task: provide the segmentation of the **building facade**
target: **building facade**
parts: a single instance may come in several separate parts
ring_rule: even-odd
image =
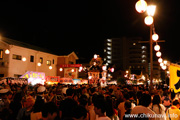
[[[121,38],[116,38],[108,39],[105,41],[104,56],[104,60],[105,60],[107,64],[114,64],[116,68],[117,69],[124,70],[124,71],[128,70],[131,72],[140,71],[144,74],[147,74],[148,72],[148,56],[147,47],[139,42],[140,41],[142,41],[142,38],[138,37],[130,38],[123,37]]]
[[[35,46],[34,46],[24,43],[3,37],[0,41],[0,77],[19,77],[24,74],[28,71],[44,72],[46,76],[57,76],[64,77],[64,75],[61,75],[59,70],[60,66],[60,65],[69,64],[76,64],[76,61],[78,58],[74,52],[71,53],[67,55],[61,56],[50,53],[47,52],[47,51]],[[9,53],[7,53],[7,50],[9,50]]]

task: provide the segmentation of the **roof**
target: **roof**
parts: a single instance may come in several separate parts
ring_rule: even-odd
[[[43,48],[30,44],[23,42],[8,38],[4,37],[3,36],[1,40],[6,43],[10,45],[13,45],[22,47],[31,49],[39,51],[48,53],[56,55],[62,56],[63,53],[65,57],[66,56],[70,56],[72,53],[74,55],[77,60],[78,58],[75,52],[73,50],[73,52],[68,49],[69,50],[65,50],[59,51],[61,52],[55,51],[55,52],[51,50]]]
[[[23,42],[8,38],[4,37],[3,36],[1,40],[6,43],[10,45],[13,45],[22,47],[31,49],[39,51],[53,54],[56,54],[51,51],[51,50],[43,48],[30,44]]]

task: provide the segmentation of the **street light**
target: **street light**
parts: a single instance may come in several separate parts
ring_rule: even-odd
[[[146,1],[142,0],[139,0],[135,5],[135,7],[137,11],[137,12],[141,13],[145,12],[147,8],[147,4]]]
[[[154,23],[153,17],[155,13],[156,7],[155,5],[150,5],[148,6],[147,7],[147,13],[148,15],[145,19],[145,21],[146,25],[150,26],[150,90],[154,89],[153,88],[153,82],[152,84],[153,78],[153,40],[152,36],[153,26],[153,21]],[[162,56],[159,54],[161,52],[158,52],[158,56]],[[141,2],[143,2],[142,0]]]
[[[10,54],[10,53],[9,49],[6,49],[5,52],[5,54]]]

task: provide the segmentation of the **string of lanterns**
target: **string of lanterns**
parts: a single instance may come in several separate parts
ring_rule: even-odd
[[[154,47],[155,52],[156,50],[156,55],[158,58],[158,62],[159,62],[162,69],[165,70],[167,69],[167,61],[162,59],[162,53],[160,51],[160,46],[158,44],[159,35],[155,32],[154,21],[153,17],[155,13],[156,7],[155,5],[147,5],[147,2],[144,0],[140,0],[136,2],[135,7],[138,13],[145,13],[143,12],[147,11],[148,16],[146,16],[144,20],[145,24],[149,26],[152,25],[153,29],[152,30],[153,33],[151,37],[152,37],[152,40],[157,44]]]

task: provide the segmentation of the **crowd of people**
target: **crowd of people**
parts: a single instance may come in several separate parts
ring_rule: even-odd
[[[178,97],[178,94],[176,94],[171,90],[166,87],[162,86],[158,86],[152,91],[150,93],[148,87],[142,85],[138,86],[109,85],[103,88],[99,86],[87,85],[64,85],[60,84],[50,85],[37,85],[33,86],[12,84],[8,85],[1,84],[0,87],[0,120],[118,120],[143,119],[172,120],[176,120],[180,119],[180,105]]]

